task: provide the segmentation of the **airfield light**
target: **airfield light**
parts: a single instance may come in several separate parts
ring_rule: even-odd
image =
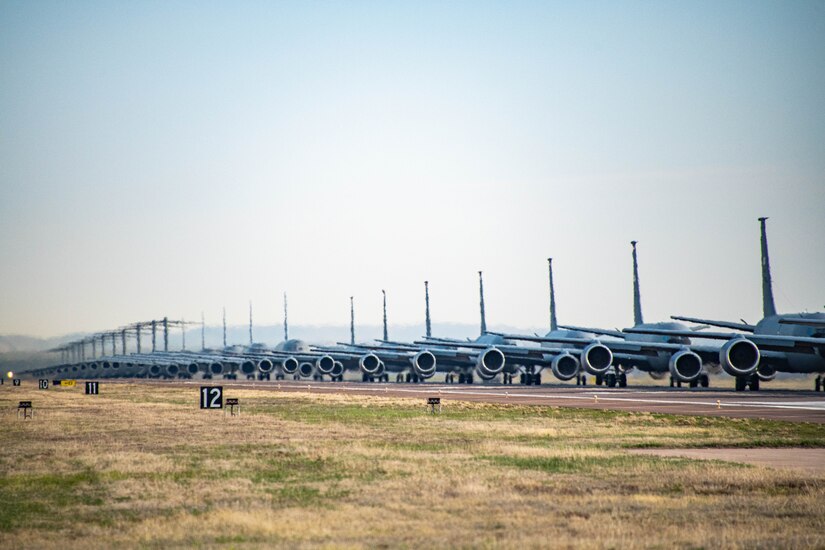
[[[14,375],[12,371],[8,371],[7,373],[7,377],[10,379],[13,378]]]

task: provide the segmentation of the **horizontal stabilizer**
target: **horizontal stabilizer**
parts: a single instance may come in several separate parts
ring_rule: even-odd
[[[756,326],[749,324],[724,321],[720,321],[680,316],[671,316],[671,319],[698,324],[743,331],[746,332],[754,332]]]

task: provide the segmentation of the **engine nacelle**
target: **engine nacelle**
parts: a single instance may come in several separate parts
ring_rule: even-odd
[[[412,367],[416,374],[422,378],[427,379],[433,376],[436,371],[436,358],[431,352],[424,350],[414,355],[411,359]]]
[[[379,377],[384,375],[386,371],[386,367],[384,362],[382,361],[381,361],[375,373],[374,372],[374,376]]]
[[[251,375],[257,372],[257,366],[254,360],[245,360],[241,365],[241,370],[242,374],[247,375]]]
[[[300,363],[298,370],[298,375],[303,378],[309,378],[313,376],[316,372],[316,366],[312,363],[308,362]]]
[[[569,353],[565,352],[554,357],[551,366],[552,371],[555,377],[560,380],[565,381],[573,379],[578,375],[580,368],[580,363],[578,359]]]
[[[773,380],[777,376],[777,372],[776,368],[772,365],[762,362],[760,362],[756,372],[758,377],[760,381],[769,381]]]
[[[191,376],[193,376],[199,373],[201,369],[200,365],[195,362],[188,364],[186,369],[187,373]]]
[[[676,380],[682,382],[690,382],[697,379],[702,374],[702,360],[697,354],[689,350],[685,349],[678,352],[672,355],[669,361],[669,370],[672,377]]]
[[[378,370],[383,364],[379,357],[372,353],[368,353],[359,358],[359,366],[362,371],[363,372],[370,375],[376,375],[378,372]]]
[[[293,357],[287,357],[282,361],[281,366],[282,370],[287,374],[292,374],[296,373],[299,367],[299,363],[297,359]]]
[[[343,375],[344,373],[344,367],[342,363],[338,361],[336,361],[335,360],[333,369],[330,374],[330,375],[334,377],[339,377]]]
[[[149,366],[148,372],[149,376],[154,377],[159,377],[162,371],[160,366],[156,364],[153,364]]]
[[[505,356],[500,350],[494,347],[490,347],[481,352],[477,359],[475,369],[479,376],[483,379],[488,380],[493,378],[503,370],[505,365]]]
[[[606,346],[598,342],[594,342],[583,349],[581,353],[581,364],[585,371],[593,375],[601,375],[607,372],[611,365],[613,360],[613,355],[611,350]]]
[[[214,375],[212,376],[224,374],[224,365],[221,363],[216,361],[209,364],[208,369],[209,374]]]
[[[664,379],[667,374],[666,372],[652,371],[648,372],[648,374],[652,379],[656,380],[660,380]]]
[[[180,367],[176,364],[172,363],[165,366],[165,374],[168,376],[172,377],[176,377],[180,372]]]
[[[316,370],[322,374],[329,374],[333,371],[335,361],[331,356],[327,355],[323,355],[316,360],[315,364]]]
[[[752,374],[757,368],[760,362],[760,353],[758,348],[753,342],[742,337],[738,337],[728,341],[720,348],[720,363],[724,371],[731,376],[746,376]]]
[[[257,369],[262,373],[271,373],[274,368],[274,364],[268,359],[263,359],[258,362]]]

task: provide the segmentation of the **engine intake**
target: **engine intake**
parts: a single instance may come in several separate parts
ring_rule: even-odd
[[[760,362],[759,366],[758,366],[756,371],[758,378],[762,381],[769,381],[773,380],[777,376],[777,372],[776,368],[772,365],[768,364],[764,362]]]
[[[259,371],[263,373],[270,373],[274,368],[274,364],[268,359],[263,359],[259,361],[257,366]]]
[[[724,371],[731,376],[744,376],[752,374],[758,367],[760,360],[760,353],[758,348],[753,342],[742,337],[738,337],[730,340],[724,344],[720,350],[720,363]]]
[[[378,369],[381,367],[382,363],[379,357],[372,353],[368,353],[359,358],[359,366],[362,371],[367,374],[374,375],[378,373]]]
[[[432,377],[436,371],[436,364],[437,362],[435,357],[431,352],[424,350],[414,355],[411,359],[412,366],[417,375],[425,379]]]
[[[335,361],[333,369],[330,374],[334,377],[339,377],[343,375],[344,373],[344,367],[342,363],[338,361]]]
[[[564,381],[570,380],[574,378],[578,375],[580,368],[580,363],[578,359],[569,353],[566,352],[555,356],[551,364],[551,368],[554,375],[557,379]]]
[[[317,370],[322,374],[329,374],[333,371],[335,361],[332,357],[328,355],[324,355],[317,359],[315,365]]]
[[[281,362],[281,367],[286,374],[292,374],[296,373],[299,367],[299,363],[297,359],[293,357],[288,357]]]
[[[298,373],[301,377],[305,378],[309,378],[315,374],[315,365],[308,362],[304,362],[299,365]]]
[[[607,372],[611,365],[613,360],[613,355],[610,349],[606,346],[598,342],[594,342],[586,347],[581,351],[581,364],[588,373],[594,375],[601,375]]]
[[[254,361],[250,360],[245,360],[241,365],[241,372],[246,375],[250,375],[254,374],[257,370],[257,366]]]
[[[670,356],[669,365],[669,370],[672,377],[681,382],[690,382],[697,379],[700,375],[702,371],[702,360],[697,354],[689,350],[682,350]]]
[[[506,360],[504,354],[498,349],[494,347],[489,347],[479,354],[476,364],[476,370],[481,378],[487,380],[491,379],[501,372],[504,368]]]

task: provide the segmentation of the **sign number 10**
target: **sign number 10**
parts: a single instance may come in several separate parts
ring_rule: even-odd
[[[200,386],[200,409],[223,409],[223,386]]]

